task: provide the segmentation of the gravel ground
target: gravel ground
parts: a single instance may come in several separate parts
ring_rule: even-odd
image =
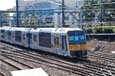
[[[25,63],[28,65],[32,66],[33,68],[42,68],[47,74],[51,76],[76,76],[75,74],[54,68],[50,67],[46,65],[38,64],[29,61],[31,61],[23,60],[23,59],[17,59],[17,58],[13,58],[23,63]],[[3,63],[0,64],[1,70],[9,74],[9,71],[17,71],[14,68],[11,67],[6,64]],[[2,69],[3,67],[4,69]],[[9,76],[9,75],[8,75]],[[78,76],[78,75],[77,76]]]
[[[103,46],[104,46],[104,47],[102,51],[102,52],[111,53],[113,51],[115,51],[115,41],[111,42],[107,41],[101,41],[94,39],[92,40],[91,40],[87,42],[88,46],[88,48],[90,51],[93,47],[95,50],[96,47],[100,45]]]
[[[15,58],[19,61],[25,63],[35,68],[41,68],[51,76],[79,76],[74,74],[73,73],[64,71],[62,70],[47,66],[48,65],[38,64],[34,63],[26,60],[20,59]],[[88,49],[91,50],[93,48],[95,48],[99,45],[101,45],[106,46],[104,47],[102,52],[105,52],[110,53],[111,51],[115,51],[115,42],[101,41],[99,41],[95,39],[91,40],[87,42],[88,46]],[[6,72],[7,71],[14,71],[15,69],[11,67],[10,67],[7,65],[1,62],[0,63],[0,70],[4,71],[3,70]],[[2,58],[0,55],[0,60]],[[5,69],[2,69],[3,68]]]

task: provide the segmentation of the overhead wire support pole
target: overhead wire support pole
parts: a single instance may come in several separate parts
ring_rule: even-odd
[[[62,27],[65,27],[65,19],[64,21],[65,17],[64,13],[65,7],[64,3],[65,5],[64,0],[62,0]]]
[[[18,0],[16,0],[16,10],[17,18],[16,16],[17,25],[15,26],[19,27],[19,11],[18,4]]]
[[[101,22],[100,26],[102,26],[102,17],[103,13],[102,8],[102,0],[100,0],[100,24]]]

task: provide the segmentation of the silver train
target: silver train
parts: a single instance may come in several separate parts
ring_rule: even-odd
[[[83,58],[87,58],[88,54],[87,46],[86,41],[86,36],[83,30],[76,28],[35,28],[37,29],[33,28],[28,28],[12,27],[0,27],[0,40],[3,41],[14,44],[23,46],[28,48],[37,49],[38,51],[40,50],[53,53],[56,54],[69,57],[74,58],[79,58],[77,57]]]

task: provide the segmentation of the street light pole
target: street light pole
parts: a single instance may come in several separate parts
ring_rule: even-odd
[[[64,11],[65,7],[64,2],[64,0],[62,0],[62,27],[65,27],[65,21],[64,18],[65,20]]]
[[[17,27],[19,27],[19,13],[18,4],[18,0],[16,0],[16,12],[17,16],[16,19],[17,23]]]

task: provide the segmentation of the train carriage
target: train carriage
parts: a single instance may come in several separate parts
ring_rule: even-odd
[[[80,29],[76,28],[35,28],[37,29],[31,28],[32,29],[28,28],[19,28],[13,27],[11,28],[0,28],[0,39],[4,41],[7,41],[7,40],[4,39],[5,37],[6,36],[8,40],[8,42],[19,45],[30,48],[35,49],[36,49],[49,52],[60,55],[65,56],[67,56],[73,58],[79,57],[83,58],[88,56],[88,53],[86,41],[86,37],[84,31]],[[6,31],[8,32],[5,32]]]

